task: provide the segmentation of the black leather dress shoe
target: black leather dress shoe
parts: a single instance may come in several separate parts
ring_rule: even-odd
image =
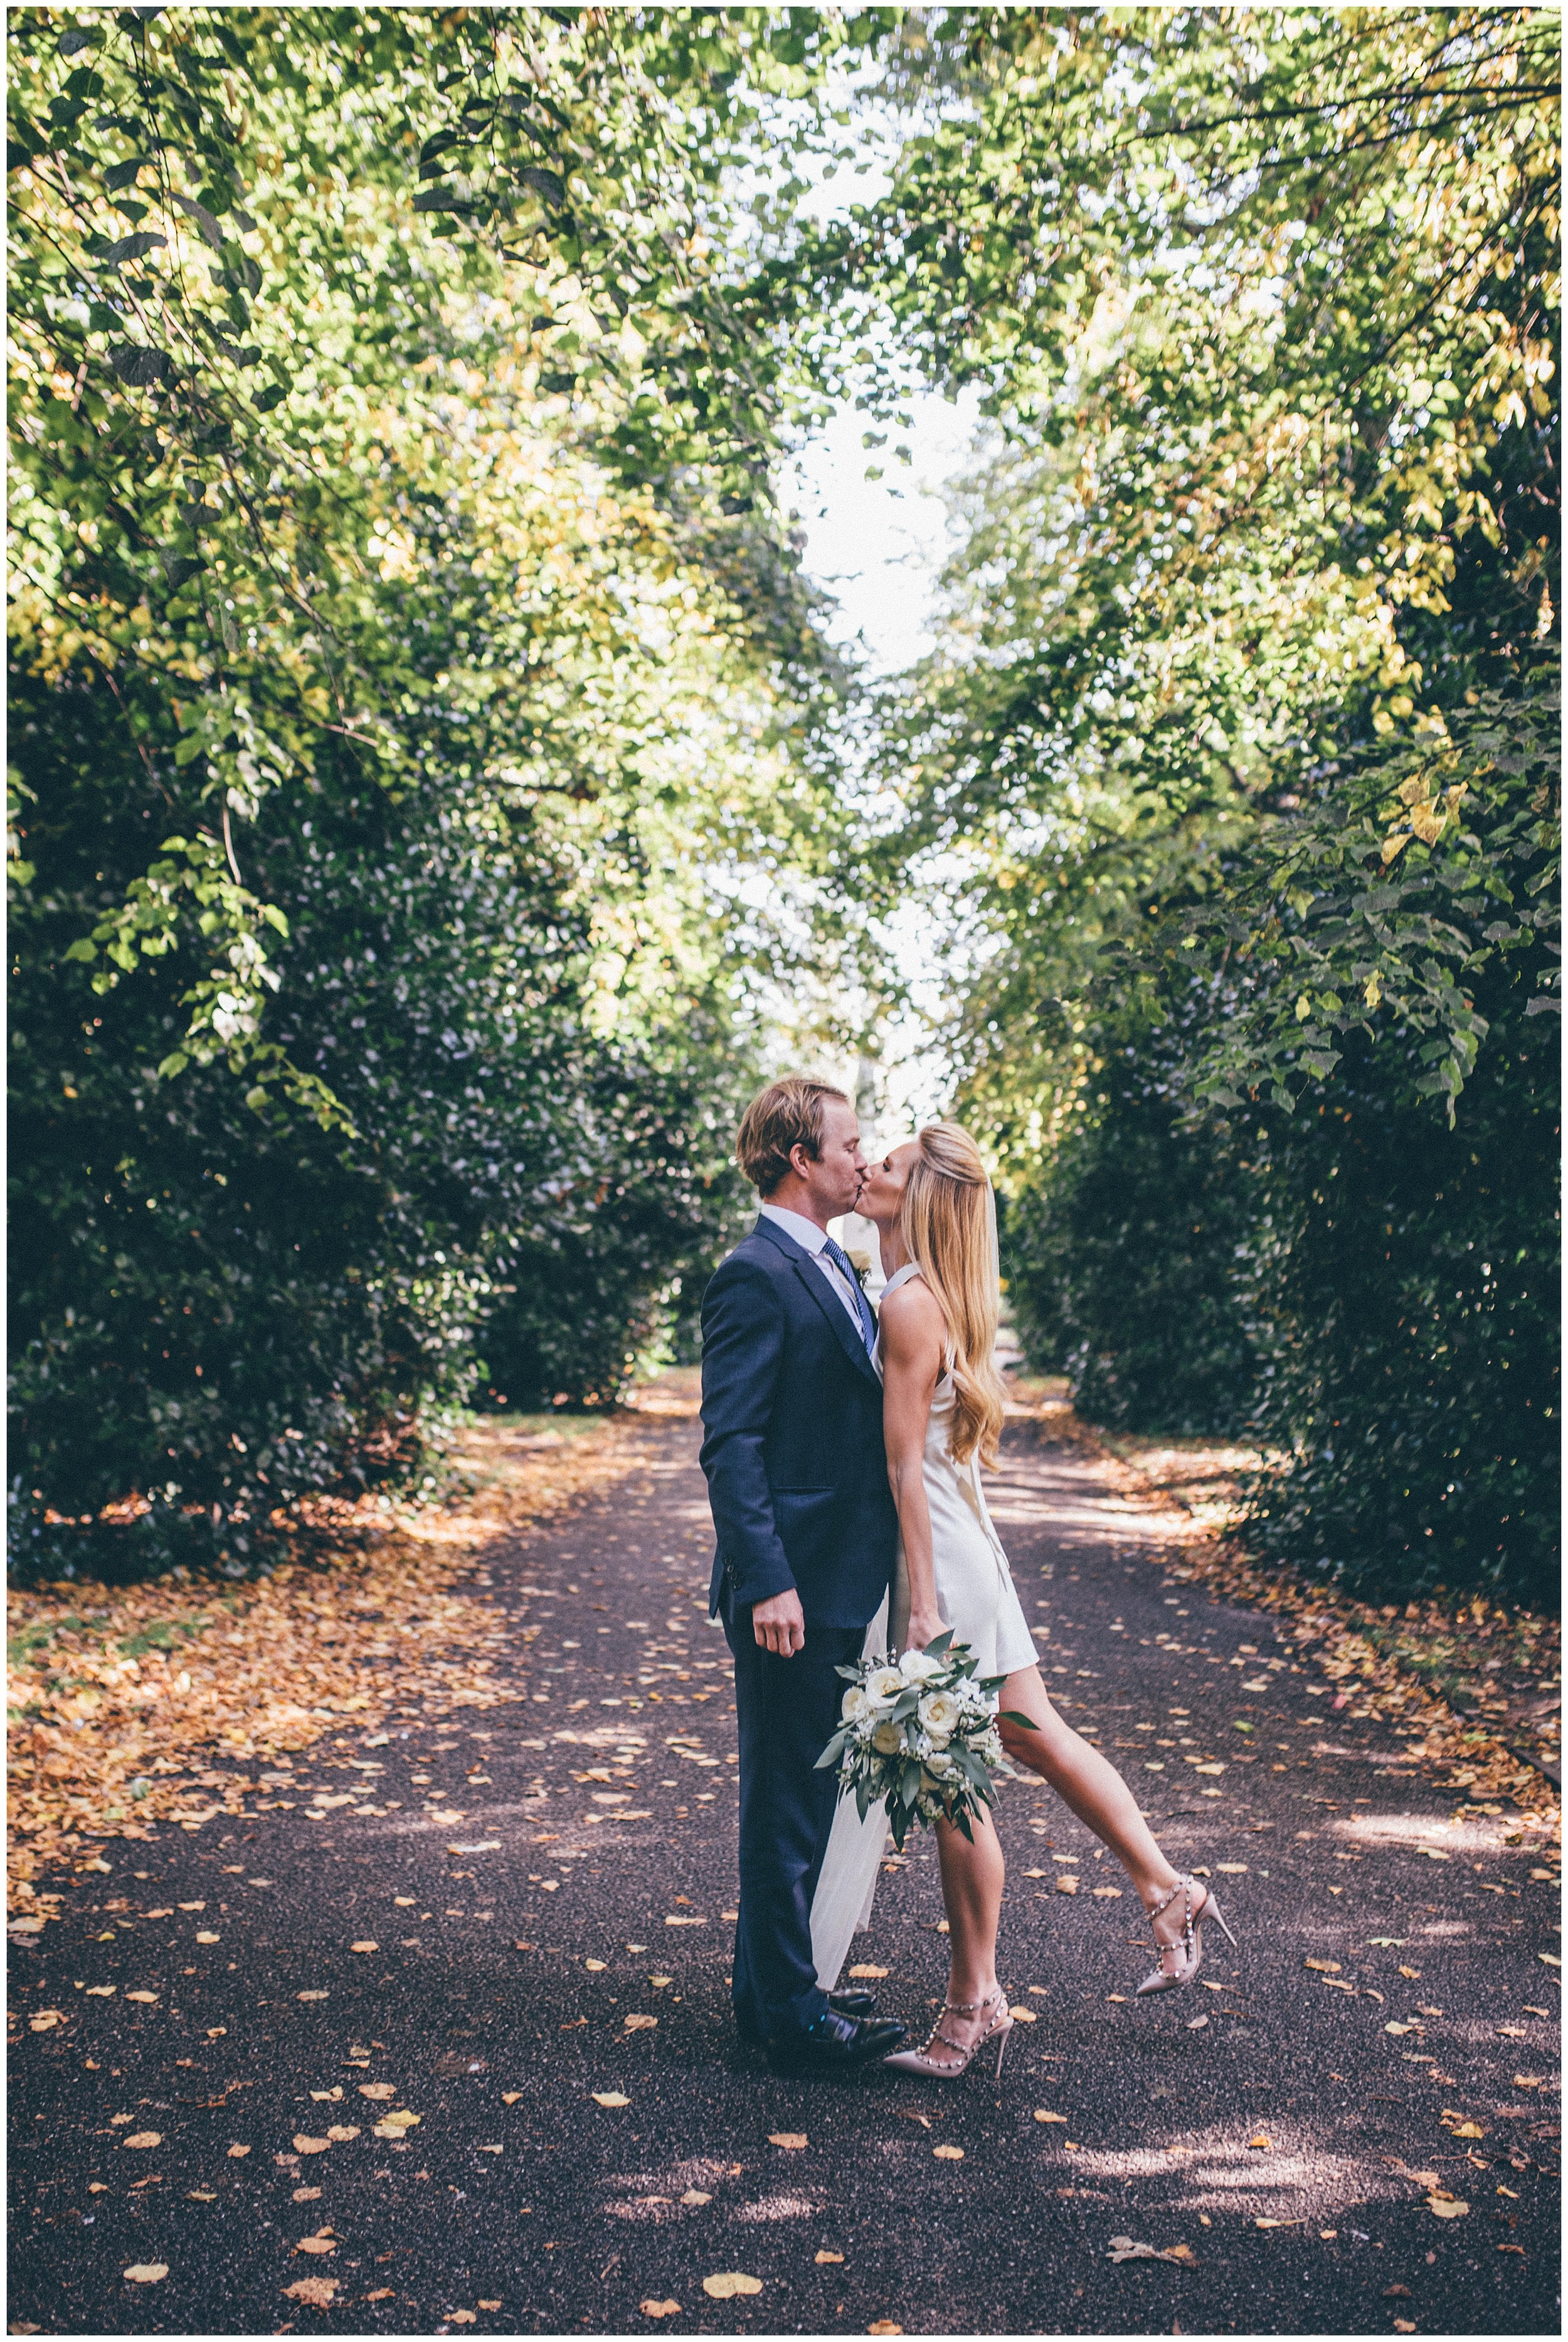
[[[854,2017],[864,2017],[872,2015],[875,2009],[876,1995],[865,1988],[852,1988],[845,1990],[834,1990],[827,1996],[830,2008],[838,2014]]]
[[[884,2057],[897,2045],[907,2030],[902,2020],[842,2016],[830,2007],[808,2030],[769,2042],[769,2064],[776,2073],[794,2075],[846,2071]]]

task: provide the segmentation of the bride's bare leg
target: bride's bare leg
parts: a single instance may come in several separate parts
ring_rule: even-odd
[[[944,1907],[950,1929],[950,1977],[947,1997],[951,2003],[972,2006],[995,1997],[995,1948],[1004,1880],[1004,1862],[996,1832],[984,1816],[972,1817],[973,1844],[955,1827],[942,1821],[935,1825]],[[960,2017],[948,2011],[940,2017],[941,2028],[953,2043],[968,2046],[990,2023],[991,2011]],[[937,2039],[927,2053],[935,2063],[956,2063],[952,2051]]]
[[[1153,1908],[1177,1882],[1178,1875],[1160,1849],[1128,1787],[1105,1756],[1064,1723],[1051,1704],[1036,1666],[1010,1674],[1000,1694],[999,1706],[1029,1716],[1035,1730],[1004,1723],[998,1727],[1009,1759],[1038,1774],[1121,1861],[1147,1910]],[[1180,1896],[1154,1923],[1157,1941],[1174,1942],[1181,1933],[1184,1907]]]

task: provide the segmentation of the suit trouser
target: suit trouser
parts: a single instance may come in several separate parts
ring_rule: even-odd
[[[744,2036],[770,2039],[812,2025],[826,2006],[811,1954],[811,1905],[829,1839],[838,1795],[837,1771],[814,1768],[838,1724],[844,1683],[834,1669],[860,1660],[864,1627],[807,1627],[804,1649],[787,1658],[768,1653],[755,1643],[748,1606],[724,1626],[734,1660],[740,1768],[739,1856],[740,1890],[732,1994],[738,2026]]]

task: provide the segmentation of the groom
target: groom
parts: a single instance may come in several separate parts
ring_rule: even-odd
[[[737,1134],[736,1158],[762,1197],[757,1226],[720,1265],[704,1297],[703,1452],[717,1542],[710,1603],[734,1652],[740,1751],[740,1907],[734,1962],[733,1999],[742,2037],[764,2044],[777,2071],[845,2069],[885,2054],[904,2034],[903,2024],[872,2016],[870,1994],[824,1995],[812,1957],[810,1910],[837,1802],[836,1776],[814,1767],[837,1725],[844,1683],[834,1668],[859,1661],[865,1630],[890,1586],[898,1533],[883,1446],[881,1385],[871,1357],[876,1322],[847,1257],[827,1235],[827,1222],[854,1206],[865,1170],[854,1111],[842,1093],[814,1080],[775,1081],[748,1106]]]

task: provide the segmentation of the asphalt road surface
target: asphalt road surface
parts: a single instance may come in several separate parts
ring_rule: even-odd
[[[1006,1786],[1000,1817],[1010,1872],[999,1967],[1020,2022],[999,2085],[987,2067],[954,2087],[873,2070],[854,2084],[775,2078],[734,2037],[726,1987],[735,1881],[734,1722],[727,1650],[704,1614],[710,1540],[693,1424],[655,1422],[649,1466],[555,1523],[492,1550],[473,1576],[476,1638],[506,1621],[521,1696],[485,1714],[406,1712],[380,1736],[328,1742],[258,1787],[245,1817],[104,1849],[111,1870],[72,1885],[66,1919],[13,1957],[13,2006],[70,2021],[12,2036],[10,2331],[26,2332],[1372,2333],[1557,2333],[1556,1907],[1502,1816],[1457,1807],[1386,1725],[1333,1714],[1323,1680],[1261,1619],[1169,1577],[1141,1519],[1076,1453],[1011,1430],[994,1505],[1056,1697],[1125,1767],[1175,1860],[1212,1870],[1242,1948],[1211,1936],[1203,1987],[1134,2001],[1151,1955],[1140,1908],[1113,1860],[1034,1783]],[[941,1902],[929,1842],[885,1871],[854,1964],[877,1971],[884,2007],[922,2028],[944,1987]],[[1186,2257],[1111,2257],[1117,2237]]]

